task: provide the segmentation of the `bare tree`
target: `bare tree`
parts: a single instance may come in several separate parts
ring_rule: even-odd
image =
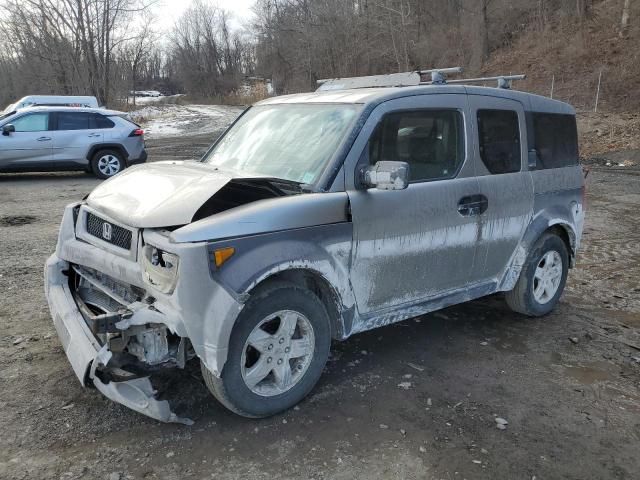
[[[212,4],[200,0],[196,0],[177,21],[172,34],[173,46],[171,54],[173,61],[178,67],[178,74],[186,88],[193,93],[204,96],[219,96],[230,92],[238,86],[242,76],[249,71],[245,61],[250,55],[247,50],[249,43],[242,40],[240,33],[232,32],[229,25],[230,18],[228,13]]]
[[[623,6],[621,19],[620,30],[620,36],[623,37],[626,35],[628,29],[629,23],[630,0],[623,0]]]
[[[136,92],[141,69],[144,63],[150,60],[150,56],[153,52],[154,45],[157,39],[157,34],[153,29],[153,24],[156,18],[147,12],[144,16],[142,25],[134,38],[125,44],[122,48],[122,59],[127,65],[130,71],[130,83],[132,91]],[[132,96],[133,105],[135,106],[136,98],[135,93]]]
[[[115,63],[114,53],[123,45],[136,36],[130,32],[130,24],[135,14],[143,12],[147,9],[150,0],[6,0],[5,6],[6,18],[0,26],[3,32],[11,39],[15,57],[23,60],[30,59],[20,66],[38,78],[38,73],[32,70],[45,66],[40,71],[53,75],[54,81],[40,80],[47,90],[60,89],[64,94],[79,91],[94,94],[102,104],[107,104],[111,99],[114,73],[111,69]]]

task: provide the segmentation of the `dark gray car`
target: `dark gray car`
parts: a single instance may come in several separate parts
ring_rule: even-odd
[[[172,414],[167,403],[155,400],[147,374],[157,368],[180,367],[198,356],[204,378],[215,397],[234,412],[251,417],[268,416],[297,404],[314,386],[326,363],[331,341],[493,293],[506,291],[506,301],[513,310],[532,317],[546,314],[557,304],[580,244],[584,215],[584,181],[578,158],[575,112],[569,105],[538,96],[503,89],[444,85],[338,90],[271,98],[248,109],[199,162],[162,162],[131,168],[95,189],[85,201],[70,205],[64,214],[57,249],[45,266],[47,297],[58,333],[75,373],[82,383],[92,382],[103,394],[140,412],[165,421],[187,421]]]
[[[98,177],[103,179],[111,177],[131,165],[145,162],[147,157],[144,141],[144,132],[139,126],[127,119],[125,113],[95,108],[85,108],[49,106],[45,107],[28,107],[0,116],[0,173],[15,172],[82,170],[93,173]]]

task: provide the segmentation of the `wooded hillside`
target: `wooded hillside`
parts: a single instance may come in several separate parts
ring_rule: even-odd
[[[314,90],[318,78],[363,75],[462,65],[467,75],[486,74],[526,73],[529,79],[516,87],[569,101],[582,109],[593,109],[599,76],[602,82],[598,108],[613,111],[637,111],[640,107],[640,2],[633,0],[256,0],[254,22],[244,30],[230,28],[230,14],[204,0],[196,0],[169,32],[158,31],[150,0],[4,0],[4,15],[0,17],[0,103],[5,104],[22,95],[38,93],[94,94],[104,103],[111,105],[122,103],[131,89],[157,89],[220,101],[237,92],[247,76],[270,78],[277,94]]]

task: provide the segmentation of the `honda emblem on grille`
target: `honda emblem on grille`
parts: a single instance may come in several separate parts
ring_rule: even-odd
[[[102,235],[103,239],[107,241],[111,241],[112,235],[112,225],[109,223],[104,222],[102,226]]]

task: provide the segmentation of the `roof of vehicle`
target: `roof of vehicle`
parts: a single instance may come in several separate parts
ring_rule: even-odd
[[[419,95],[465,93],[472,95],[479,95],[516,100],[523,104],[525,110],[550,113],[575,114],[575,109],[569,104],[534,94],[510,89],[462,85],[420,85],[422,86],[367,88],[321,91],[272,97],[257,103],[256,105],[287,104],[294,104],[305,103],[312,104],[329,103],[374,105],[393,99]]]
[[[49,112],[53,111],[58,112],[82,112],[99,113],[106,116],[119,116],[126,115],[126,112],[105,109],[101,108],[83,107],[74,107],[51,105],[53,106],[31,106],[20,109],[15,113],[22,113],[26,111],[33,112]]]
[[[41,99],[50,98],[71,99],[87,99],[96,100],[96,96],[84,95],[27,95],[18,100],[18,102],[24,101],[26,99]]]

